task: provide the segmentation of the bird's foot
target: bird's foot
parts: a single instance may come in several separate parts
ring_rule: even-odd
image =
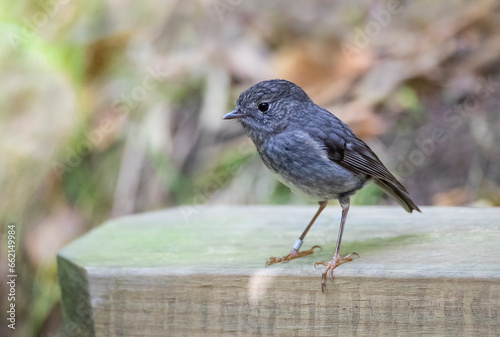
[[[326,287],[326,280],[328,276],[333,282],[333,272],[336,267],[342,264],[353,260],[353,255],[360,256],[356,253],[354,252],[342,258],[340,258],[338,254],[335,254],[333,258],[330,262],[317,262],[313,265],[316,269],[317,265],[322,265],[326,267],[323,272],[322,275],[322,280],[321,284],[322,292],[324,292],[324,288]]]
[[[291,261],[291,260],[312,254],[314,249],[318,247],[321,251],[321,247],[317,245],[316,245],[311,248],[312,249],[301,251],[296,250],[298,249],[292,249],[288,255],[281,257],[271,257],[266,260],[266,266],[269,266],[276,263]]]

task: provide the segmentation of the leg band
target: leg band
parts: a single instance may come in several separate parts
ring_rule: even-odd
[[[301,246],[302,246],[303,242],[301,239],[297,239],[293,245],[292,248],[298,250],[296,251],[300,250]]]

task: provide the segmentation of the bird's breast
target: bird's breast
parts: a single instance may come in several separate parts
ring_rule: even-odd
[[[351,190],[360,188],[364,182],[363,178],[344,168],[328,158],[326,151],[321,145],[307,134],[299,131],[300,132],[283,134],[272,137],[258,148],[259,153],[266,166],[272,171],[278,175],[279,180],[296,192],[306,195],[316,200],[325,200],[338,198],[338,196]]]

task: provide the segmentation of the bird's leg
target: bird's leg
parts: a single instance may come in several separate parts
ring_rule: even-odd
[[[318,265],[322,265],[326,267],[322,274],[322,280],[321,284],[323,293],[326,285],[327,276],[333,280],[333,271],[337,266],[346,262],[352,261],[353,255],[360,256],[354,252],[342,258],[339,257],[339,252],[345,223],[350,204],[349,199],[345,200],[345,199],[340,201],[342,209],[342,214],[339,232],[335,252],[332,260],[328,263],[324,262],[315,262],[314,267]]]
[[[321,248],[320,246],[316,245],[308,250],[303,251],[299,251],[302,245],[304,239],[308,231],[327,204],[327,200],[319,202],[319,207],[316,213],[308,225],[305,229],[300,237],[295,241],[289,254],[285,256],[281,257],[270,257],[266,262],[266,266],[281,262],[289,261],[293,259],[305,256],[312,254],[315,248]]]

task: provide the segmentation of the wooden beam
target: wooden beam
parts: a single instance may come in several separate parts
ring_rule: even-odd
[[[313,262],[330,260],[333,254],[340,217],[339,206],[328,207],[306,237],[303,248],[318,244],[324,249],[312,255],[286,263],[264,267],[266,257],[286,255],[314,213],[315,207],[255,206],[249,207],[183,207],[111,220],[65,247],[57,256],[65,322],[63,329],[68,336],[198,336],[247,336],[394,335],[500,335],[500,208],[444,208],[424,207],[421,214],[407,214],[399,207],[352,207],[346,223],[341,254],[357,252],[361,257],[336,269],[334,281],[327,284],[326,294],[321,292],[321,268],[313,269]]]

